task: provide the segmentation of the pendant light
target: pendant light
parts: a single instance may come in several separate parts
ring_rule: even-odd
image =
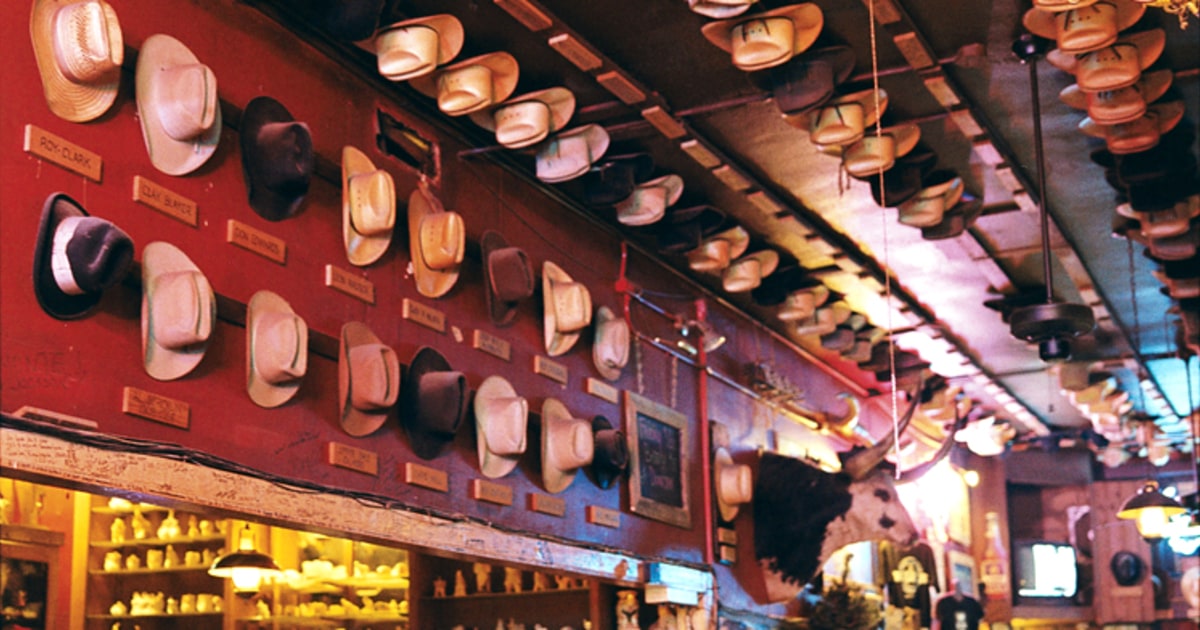
[[[1138,492],[1125,503],[1117,514],[1118,519],[1134,520],[1139,533],[1144,538],[1151,541],[1161,538],[1167,523],[1171,518],[1188,511],[1178,501],[1161,493],[1157,482],[1149,479]]]
[[[207,573],[215,577],[232,579],[234,592],[240,597],[250,597],[257,593],[263,577],[273,577],[283,573],[271,557],[256,550],[254,544],[254,534],[248,521],[239,533],[237,550],[216,558]]]

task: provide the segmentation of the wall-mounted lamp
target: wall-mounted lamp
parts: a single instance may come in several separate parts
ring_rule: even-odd
[[[1149,541],[1160,539],[1170,518],[1188,511],[1178,501],[1163,494],[1159,489],[1158,482],[1149,479],[1138,492],[1125,503],[1117,514],[1118,519],[1134,520],[1140,535]]]
[[[697,355],[697,346],[702,341],[705,352],[710,353],[721,347],[727,340],[726,336],[717,331],[709,322],[698,320],[688,320],[677,323],[677,327],[683,338],[676,342],[678,347],[692,355]]]
[[[249,597],[256,594],[263,577],[273,577],[283,573],[271,557],[256,550],[254,544],[254,534],[248,522],[239,534],[239,542],[236,550],[215,559],[207,573],[215,577],[232,579],[234,591],[239,597]]]

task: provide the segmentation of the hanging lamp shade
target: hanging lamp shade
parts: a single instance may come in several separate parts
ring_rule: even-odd
[[[1125,503],[1117,514],[1120,519],[1133,520],[1141,536],[1149,540],[1161,538],[1164,526],[1173,517],[1188,511],[1179,502],[1161,493],[1157,481],[1148,480],[1138,492]]]
[[[256,550],[254,546],[254,535],[248,522],[240,533],[237,550],[216,558],[207,573],[215,577],[232,579],[235,593],[243,597],[256,593],[263,578],[281,575],[282,571],[271,557]]]

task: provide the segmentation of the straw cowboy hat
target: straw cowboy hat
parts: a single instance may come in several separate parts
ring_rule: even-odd
[[[574,94],[565,87],[553,87],[512,98],[489,109],[476,112],[470,115],[471,120],[481,127],[494,132],[497,142],[506,148],[515,149],[527,147],[542,141],[551,133],[557,132],[566,126],[574,112],[576,102]]]
[[[1173,79],[1173,72],[1167,69],[1142,74],[1139,81],[1130,86],[1111,91],[1095,92],[1085,92],[1076,84],[1069,85],[1060,92],[1059,97],[1062,102],[1074,108],[1086,110],[1089,117],[1098,124],[1107,125],[1129,122],[1141,117],[1145,112],[1148,104],[1162,97],[1169,88]]]
[[[431,73],[438,66],[446,64],[459,54],[465,40],[462,24],[455,16],[448,14],[438,14],[398,22],[380,29],[375,38],[375,49],[379,74],[392,81],[404,81]]]
[[[844,148],[833,146],[825,148],[828,153],[841,155],[843,166],[850,175],[856,177],[867,177],[892,168],[897,159],[911,152],[920,140],[920,128],[914,124],[907,124],[885,130],[880,135],[868,134],[852,144]]]
[[[1066,11],[1093,4],[1099,0],[1033,0],[1033,7],[1043,10],[1053,12],[1059,12]]]
[[[1142,71],[1148,68],[1161,54],[1165,46],[1165,33],[1162,28],[1121,35],[1114,43],[1109,46],[1078,55],[1055,49],[1047,53],[1046,60],[1057,68],[1076,76],[1076,82],[1081,90],[1094,92],[1120,89],[1136,83],[1139,79]]]
[[[582,330],[591,323],[592,311],[590,292],[586,286],[573,280],[561,267],[550,261],[545,261],[542,268],[543,320],[544,346],[548,355],[552,357],[564,354],[578,341]]]
[[[395,351],[379,339],[366,324],[359,322],[346,322],[342,328],[339,341],[338,382],[339,422],[342,429],[349,435],[356,437],[366,436],[378,430],[387,420],[395,415],[395,405],[401,390],[401,376],[400,365]]]
[[[777,313],[777,318],[784,322],[802,321],[813,317],[819,307],[823,306],[829,298],[830,290],[823,284],[818,284],[810,288],[794,290],[789,294]]]
[[[532,296],[535,289],[535,278],[531,264],[525,251],[517,247],[509,246],[502,235],[492,230],[487,230],[481,235],[480,244],[483,262],[483,276],[485,288],[485,297],[490,317],[493,323],[499,326],[506,326],[513,322],[519,302]]]
[[[889,102],[887,93],[883,90],[866,89],[848,94],[832,99],[813,113],[810,122],[810,140],[816,145],[848,145],[861,139],[867,127],[873,125],[886,110]]]
[[[411,82],[412,87],[423,94],[436,98],[439,109],[449,116],[461,116],[485,109],[507,99],[516,88],[519,72],[518,61],[508,52],[492,52],[446,66],[415,78]]]
[[[605,128],[595,124],[590,124],[556,133],[538,150],[535,160],[535,174],[541,181],[549,183],[561,183],[584,175],[595,162],[601,158],[608,149],[610,138]]]
[[[54,115],[71,122],[85,122],[98,118],[112,106],[118,93],[124,50],[122,31],[115,11],[108,3],[101,0],[76,1],[68,0],[35,0],[31,12],[30,33],[47,104]]]
[[[573,481],[579,468],[592,464],[594,457],[594,440],[591,423],[585,420],[574,418],[563,403],[553,398],[548,398],[544,401],[541,413],[541,460],[543,484],[548,493],[556,494],[565,490]]]
[[[1078,3],[1074,8],[1063,11],[1051,11],[1034,7],[1023,15],[1023,26],[1033,34],[1046,39],[1055,40],[1059,49],[1066,53],[1078,54],[1108,46],[1116,40],[1119,33],[1134,25],[1145,13],[1145,4],[1123,0],[1102,0]]]
[[[737,516],[741,506],[751,502],[753,494],[753,480],[750,466],[746,464],[735,464],[728,450],[723,447],[717,447],[713,462],[713,483],[717,501],[718,512],[722,521],[731,523]]]
[[[801,3],[782,7],[761,13],[707,23],[702,28],[702,33],[710,42],[731,54],[733,65],[748,72],[780,65],[808,49],[815,41],[823,26],[823,14],[817,5],[810,3]]]
[[[296,214],[307,193],[315,166],[313,143],[308,125],[294,120],[290,112],[278,101],[270,97],[260,96],[251,100],[244,109],[239,132],[243,173],[251,208],[261,217],[269,221],[281,221]]]
[[[179,40],[165,34],[155,34],[146,39],[138,55],[135,75],[137,108],[143,137],[151,163],[158,170],[169,175],[184,175],[197,169],[213,155],[220,138],[222,124],[216,77],[208,66],[201,64],[194,54]]]
[[[591,427],[593,437],[594,453],[591,468],[598,486],[603,489],[611,487],[613,481],[621,477],[627,470],[629,463],[628,447],[624,431],[615,428],[605,416],[593,416]]]
[[[825,335],[834,331],[838,325],[848,321],[853,312],[845,302],[838,301],[826,306],[818,307],[811,317],[795,322],[794,332],[798,335],[806,335],[810,334]]]
[[[956,205],[963,198],[964,188],[962,179],[954,171],[946,170],[934,171],[926,180],[924,188],[912,199],[900,204],[898,217],[899,223],[913,227],[927,227],[935,225],[941,221],[946,211]]]
[[[715,272],[720,271],[728,267],[731,261],[741,256],[749,246],[749,236],[745,229],[740,226],[734,226],[710,237],[703,241],[699,247],[686,253],[689,266],[692,270],[700,272]]]
[[[625,319],[616,315],[609,307],[602,305],[596,309],[594,319],[593,364],[602,377],[611,381],[619,380],[623,368],[628,364],[631,339],[630,329]]]
[[[454,371],[443,355],[429,347],[421,347],[410,363],[397,406],[401,422],[409,438],[411,447],[415,454],[422,459],[431,460],[439,456],[454,439],[466,416],[469,394],[465,377],[462,372]]]
[[[131,267],[134,254],[134,244],[126,233],[110,221],[89,215],[75,200],[61,192],[49,196],[44,203],[35,242],[32,278],[34,291],[39,304],[46,313],[58,319],[69,320],[85,316],[97,307],[104,291],[123,279]]]
[[[633,192],[638,183],[648,180],[654,169],[653,159],[647,153],[634,153],[621,155],[607,156],[592,167],[583,178],[583,199],[588,205],[601,206],[615,204],[629,197]]]
[[[246,327],[246,358],[247,390],[251,399],[260,406],[268,408],[279,407],[294,397],[306,372],[308,353],[308,329],[304,320],[297,315],[286,300],[274,292],[261,289],[252,296],[247,306]]]
[[[688,0],[689,8],[695,13],[716,19],[730,18],[746,12],[757,0]]]
[[[722,272],[722,285],[726,292],[739,293],[750,291],[760,285],[764,278],[772,274],[778,266],[780,258],[777,251],[769,249],[762,249],[739,258],[733,262]]]
[[[397,211],[394,180],[386,170],[376,168],[367,155],[355,147],[347,145],[343,147],[341,167],[342,175],[342,235],[348,261],[355,266],[365,266],[377,261],[387,250],[391,243]]]
[[[458,279],[465,251],[465,229],[462,218],[458,213],[444,210],[441,203],[423,180],[410,195],[407,213],[411,257],[414,278],[418,292],[425,297],[438,298],[449,292]]]
[[[1180,235],[1186,232],[1192,219],[1200,215],[1200,194],[1195,194],[1174,204],[1170,209],[1151,212],[1136,211],[1129,203],[1118,204],[1116,210],[1119,215],[1132,219],[1138,222],[1139,231],[1144,237],[1157,238]]]
[[[1151,148],[1158,143],[1161,135],[1171,130],[1182,120],[1185,108],[1182,100],[1150,105],[1143,116],[1133,121],[1114,125],[1100,125],[1088,117],[1079,123],[1079,130],[1088,135],[1104,139],[1108,149],[1112,154],[1121,155],[1140,152]]]
[[[143,294],[141,316],[144,366],[147,373],[153,378],[164,381],[177,379],[192,371],[201,361],[215,325],[216,303],[214,292],[203,273],[181,250],[169,243],[158,241],[149,244],[143,249],[142,272]]]
[[[666,212],[666,208],[676,203],[682,194],[684,183],[680,175],[670,174],[638,184],[630,195],[616,205],[617,218],[620,223],[631,226],[643,226],[652,224],[660,220]]]
[[[510,473],[517,465],[521,456],[526,450],[528,403],[526,399],[518,395],[509,381],[498,375],[492,375],[483,380],[475,393],[473,405],[476,427],[477,451],[481,473],[487,478],[500,478]]]

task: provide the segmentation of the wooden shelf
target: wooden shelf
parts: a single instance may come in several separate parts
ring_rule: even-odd
[[[552,589],[544,591],[525,591],[518,593],[475,593],[462,596],[430,597],[425,597],[421,599],[422,604],[441,601],[486,599],[503,598],[540,597],[568,594],[588,593],[590,588],[572,588],[570,589]]]
[[[122,575],[154,575],[168,573],[201,572],[207,572],[209,566],[205,565],[191,565],[166,568],[150,569],[148,568],[111,570],[91,569],[87,572],[91,575],[113,576]]]
[[[135,512],[135,508],[115,508],[104,506],[96,506],[91,508],[92,514],[117,515],[130,515]],[[167,512],[168,508],[163,507],[142,505],[138,506],[137,510],[144,514]]]
[[[176,545],[187,545],[199,543],[218,542],[225,542],[225,535],[219,533],[206,536],[188,537],[181,537],[169,539],[148,538],[139,540],[135,539],[128,539],[124,542],[116,543],[110,541],[100,540],[90,541],[89,545],[94,548],[103,549],[116,549],[134,547],[145,547],[164,546],[169,544]]]
[[[180,613],[172,614],[163,613],[159,614],[120,615],[102,614],[92,614],[86,616],[90,620],[115,620],[161,619],[174,618],[194,618],[219,617],[225,614],[223,611],[208,611],[206,612]]]
[[[408,590],[410,582],[408,578],[394,577],[350,577],[348,578],[341,578],[323,579],[322,581],[328,584],[340,587],[357,589],[370,588],[384,590]]]

